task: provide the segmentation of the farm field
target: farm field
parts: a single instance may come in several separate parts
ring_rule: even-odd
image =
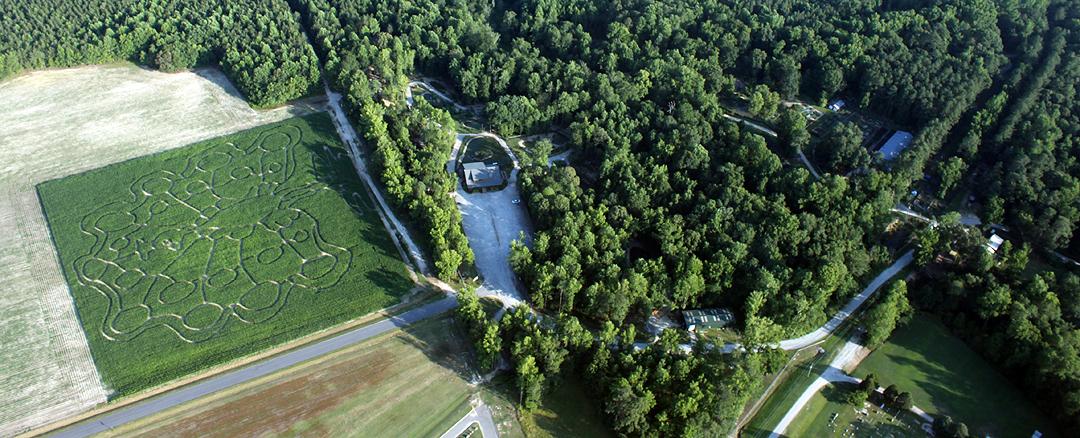
[[[69,289],[60,270],[35,188],[38,183],[314,111],[322,104],[313,99],[262,112],[251,109],[220,71],[213,69],[167,74],[123,64],[32,72],[0,81],[0,142],[5,157],[0,162],[0,383],[0,435],[7,436],[83,410],[105,401],[108,395],[95,369],[83,331],[77,321]]]
[[[207,398],[201,399],[117,429],[106,436],[256,436],[269,435],[352,436],[361,431],[380,436],[438,436],[470,411],[469,400],[479,390],[468,384],[473,372],[465,359],[470,356],[466,336],[450,315],[444,315],[320,358]]]
[[[38,188],[48,221],[97,369],[105,386],[120,395],[127,395],[397,303],[414,286],[335,133],[328,115],[321,113],[281,122],[42,183]]]
[[[1057,436],[1053,423],[1033,406],[1023,394],[960,340],[950,334],[939,321],[919,313],[905,326],[898,328],[886,344],[876,350],[861,363],[854,374],[861,378],[872,372],[882,385],[895,384],[902,391],[909,391],[916,406],[931,414],[946,414],[967,424],[973,436],[1030,436],[1035,429],[1049,436]]]

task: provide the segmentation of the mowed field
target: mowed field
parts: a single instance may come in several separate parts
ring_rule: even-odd
[[[316,113],[42,183],[38,187],[47,219],[98,371],[106,387],[123,396],[397,303],[413,286],[393,244],[371,205],[327,114]]]
[[[967,424],[973,436],[1028,437],[1037,429],[1047,436],[1058,436],[1055,425],[1043,414],[1014,386],[958,338],[954,337],[938,320],[919,313],[907,325],[897,329],[887,343],[877,349],[862,362],[854,374],[860,378],[872,372],[883,387],[893,383],[902,391],[909,391],[916,406],[933,415],[945,414]]]
[[[281,435],[288,436],[338,436],[437,437],[470,411],[469,400],[479,389],[468,384],[473,372],[467,361],[470,354],[465,335],[450,315],[417,324],[223,392],[206,397],[111,431],[104,436],[224,437]],[[509,425],[499,424],[500,431]],[[508,406],[506,399],[497,399]]]
[[[0,207],[0,436],[6,436],[82,411],[106,400],[107,394],[94,367],[83,330],[77,321],[70,291],[60,271],[35,188],[41,182],[310,112],[321,106],[317,100],[266,111],[253,111],[218,70],[164,74],[125,64],[32,72],[0,82]]]

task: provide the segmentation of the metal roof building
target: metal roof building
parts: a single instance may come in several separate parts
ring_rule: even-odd
[[[905,131],[896,131],[882,147],[878,151],[883,157],[884,161],[890,161],[896,158],[904,150],[910,145],[913,139],[913,135],[909,132]]]
[[[699,328],[722,328],[734,322],[734,315],[730,310],[724,309],[697,309],[693,310],[686,310],[682,312],[684,320],[689,331],[694,331]]]
[[[464,184],[468,190],[474,190],[497,187],[501,186],[505,182],[500,167],[496,164],[488,164],[481,162],[463,163],[463,170]]]

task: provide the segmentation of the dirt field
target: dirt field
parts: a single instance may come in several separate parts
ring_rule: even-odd
[[[165,74],[127,65],[115,65],[35,72],[0,82],[0,195],[0,436],[5,436],[82,411],[106,400],[110,390],[103,388],[90,356],[87,344],[74,312],[71,295],[60,272],[34,187],[40,182],[309,112],[320,102],[258,112],[251,109],[217,70]]]
[[[106,436],[265,436],[269,435],[312,436],[438,436],[469,411],[468,399],[477,389],[466,382],[472,371],[463,360],[467,355],[462,333],[447,315],[414,326],[314,360],[227,391],[207,397],[114,430]]]

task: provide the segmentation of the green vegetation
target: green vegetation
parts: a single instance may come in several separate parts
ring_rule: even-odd
[[[359,431],[378,431],[394,437],[438,437],[470,411],[470,399],[480,394],[493,412],[498,425],[506,424],[514,429],[500,430],[500,436],[520,436],[520,431],[508,416],[510,402],[496,393],[468,384],[472,374],[462,331],[450,316],[435,317],[272,374],[261,379],[210,395],[106,432],[104,437],[171,436],[181,433],[197,436],[308,436],[312,435],[353,436]]]
[[[827,387],[813,396],[802,412],[789,426],[785,435],[795,437],[842,436],[844,432],[851,431],[858,437],[906,437],[925,436],[923,429],[924,420],[911,412],[890,407],[881,410],[876,403],[853,405],[847,401],[848,394],[857,390],[856,385],[850,384],[835,384]],[[880,395],[871,401],[880,403]],[[858,412],[865,407],[866,414]]]
[[[948,415],[968,425],[974,436],[1030,436],[1035,429],[1052,435],[1057,431],[1053,423],[1030,403],[1027,398],[977,354],[955,337],[938,320],[924,314],[917,314],[910,323],[897,329],[891,338],[862,362],[854,374],[861,376],[875,374],[883,386],[893,384],[902,390],[910,392],[914,405],[933,415]]]
[[[1047,266],[1029,262],[1032,251],[1027,244],[1017,247],[1007,240],[993,255],[986,249],[987,238],[979,231],[959,225],[957,215],[942,217],[939,226],[921,231],[917,237],[920,244],[916,259],[932,273],[909,285],[911,301],[914,307],[936,314],[957,336],[966,341],[1046,412],[1057,417],[1063,428],[1076,426],[1080,420],[1080,337],[1080,275],[1071,272],[1050,270]]]
[[[479,136],[467,139],[461,152],[461,157],[459,161],[463,163],[480,161],[485,163],[496,162],[505,173],[509,173],[513,166],[513,161],[500,144],[495,139],[485,136]]]
[[[851,334],[850,325],[846,325],[832,334],[819,346],[826,350],[824,355],[818,354],[816,348],[804,349],[788,363],[788,369],[779,377],[781,381],[752,418],[747,422],[742,431],[744,436],[767,437],[799,397],[812,382],[818,378]]]
[[[39,184],[38,189],[59,256],[98,369],[106,386],[119,395],[126,395],[397,303],[413,286],[388,234],[384,230],[326,114],[317,114],[265,126]]]
[[[174,1],[152,0],[33,0],[0,3],[0,80],[24,70],[106,63],[127,60],[171,72],[204,65],[219,65],[252,105],[272,106],[316,92],[319,87],[320,76],[317,57],[304,37],[285,0],[257,1],[188,0]]]
[[[592,401],[586,392],[587,385],[576,378],[570,377],[544,396],[539,406],[523,416],[523,428],[529,437],[543,438],[548,437],[568,437],[599,438],[612,436],[598,408]]]

